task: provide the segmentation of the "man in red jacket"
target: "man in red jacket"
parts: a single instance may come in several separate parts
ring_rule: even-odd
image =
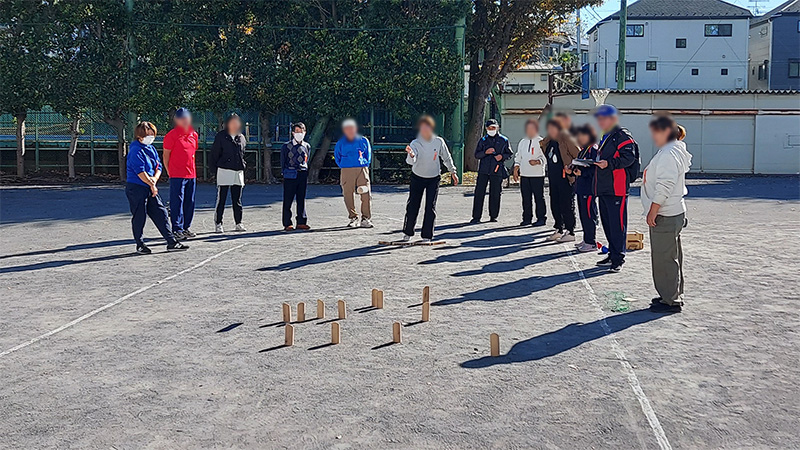
[[[594,114],[603,133],[599,146],[594,179],[594,195],[598,198],[600,215],[605,235],[608,241],[609,254],[606,258],[598,262],[598,266],[609,267],[610,272],[620,272],[625,260],[627,228],[627,206],[630,183],[638,178],[640,165],[638,145],[627,129],[620,127],[617,109],[611,105],[601,105]]]

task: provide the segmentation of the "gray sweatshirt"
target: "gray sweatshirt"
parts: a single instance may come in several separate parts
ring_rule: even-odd
[[[412,166],[412,172],[419,177],[428,178],[433,178],[441,175],[441,162],[451,173],[455,173],[455,168],[452,157],[443,138],[435,135],[431,141],[426,141],[419,136],[409,144],[413,151],[413,155],[407,155],[406,162]]]

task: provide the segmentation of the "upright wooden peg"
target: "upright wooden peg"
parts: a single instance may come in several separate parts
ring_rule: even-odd
[[[383,309],[384,307],[384,292],[381,290],[377,290],[376,299],[376,303],[375,307],[379,309]]]
[[[423,289],[422,299],[422,303],[425,304],[430,303],[430,287],[426,285]]]
[[[346,305],[345,301],[341,300],[339,300],[337,304],[338,304],[338,318],[341,319],[346,319]]]
[[[402,341],[402,326],[400,322],[394,322],[393,325],[393,342],[396,343],[401,343]]]
[[[340,342],[340,324],[337,322],[332,322],[331,325],[331,344],[339,344]]]
[[[373,307],[377,307],[377,305],[378,299],[377,301],[378,294],[378,290],[374,288],[373,288],[371,292],[371,306]]]
[[[287,324],[291,322],[291,308],[289,304],[284,302],[282,306],[283,310],[283,322]]]
[[[490,348],[491,356],[494,357],[498,357],[500,354],[500,339],[498,334],[493,332],[490,336],[490,344],[491,350]]]
[[[285,346],[293,346],[294,342],[294,328],[291,324],[286,324],[285,327]]]
[[[297,306],[297,321],[300,322],[304,322],[305,320],[305,304],[304,302],[300,302]]]
[[[317,304],[317,318],[322,320],[325,316],[325,305],[323,301],[318,299]]]
[[[427,323],[430,319],[430,303],[426,302],[425,301],[422,305],[422,321]]]

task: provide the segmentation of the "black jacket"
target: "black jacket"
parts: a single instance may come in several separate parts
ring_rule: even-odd
[[[603,137],[599,145],[598,160],[608,160],[608,166],[604,169],[595,166],[594,182],[594,195],[619,196],[626,196],[629,192],[630,183],[638,178],[640,165],[639,160],[639,147],[628,130],[618,126]]]
[[[508,139],[504,136],[498,133],[494,137],[486,135],[481,138],[478,143],[475,152],[475,157],[480,161],[479,166],[478,173],[493,176],[501,176],[504,178],[508,178],[508,172],[505,166],[504,161],[513,157],[510,147]],[[495,152],[491,154],[485,154],[489,148],[494,148]],[[499,155],[503,157],[498,162],[495,157]]]
[[[216,168],[222,168],[232,170],[244,170],[246,166],[244,156],[245,158],[246,138],[241,134],[231,137],[225,129],[217,133],[211,147],[208,164],[211,170],[212,174],[216,174]]]

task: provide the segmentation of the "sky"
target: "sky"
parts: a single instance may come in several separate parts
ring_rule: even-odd
[[[604,18],[619,10],[620,0],[606,0],[601,6],[592,8],[585,8],[581,10],[582,20],[583,24],[586,25],[585,29],[587,29],[596,23],[600,18]],[[759,0],[758,2],[760,13],[762,14],[776,7],[787,0]],[[742,7],[749,8],[753,13],[753,3],[748,0],[725,0],[728,2]],[[628,0],[629,7],[635,1]]]

